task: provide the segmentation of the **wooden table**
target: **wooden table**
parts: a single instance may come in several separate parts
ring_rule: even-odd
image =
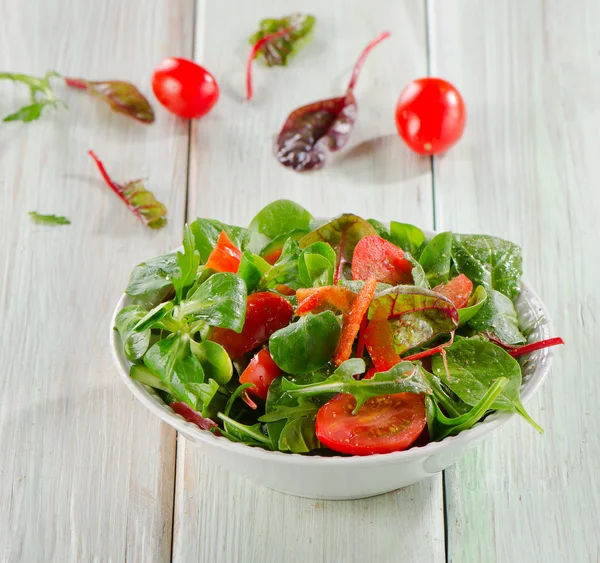
[[[0,558],[2,562],[180,561],[216,563],[350,561],[459,563],[584,562],[600,561],[599,389],[596,352],[600,306],[597,219],[600,208],[600,3],[594,0],[476,2],[472,0],[277,1],[191,0],[0,0],[0,70],[39,74],[54,69],[66,75],[130,79],[150,96],[151,69],[166,55],[193,57],[216,75],[222,95],[212,114],[192,124],[176,119],[156,104],[157,122],[148,127],[116,115],[99,102],[55,84],[70,108],[47,113],[38,123],[0,123],[0,367]],[[292,198],[322,217],[346,211],[416,223],[423,227],[495,234],[523,244],[526,276],[541,293],[567,346],[557,352],[550,378],[528,408],[546,430],[542,438],[521,420],[512,420],[450,470],[417,485],[373,499],[344,502],[319,502],[282,495],[225,472],[141,407],[118,379],[110,361],[108,338],[110,314],[134,264],[179,245],[184,222],[202,215],[244,225],[261,206],[278,197]],[[375,49],[366,64],[356,92],[361,112],[349,146],[319,173],[300,175],[280,166],[271,154],[272,139],[290,110],[307,102],[342,93],[354,60],[368,41],[387,28],[393,37]],[[470,114],[464,139],[446,155],[432,160],[412,155],[395,133],[393,110],[399,92],[411,79],[429,74],[448,78],[462,90]],[[315,38],[287,69],[255,68],[255,100],[243,100],[247,40],[261,17],[284,15],[301,9],[318,17]],[[143,176],[170,213],[167,227],[157,232],[146,230],[101,182],[86,150],[93,148],[118,180]],[[7,114],[27,101],[23,86],[0,81],[0,113]],[[33,224],[26,215],[29,210],[67,215],[72,226],[52,228]]]

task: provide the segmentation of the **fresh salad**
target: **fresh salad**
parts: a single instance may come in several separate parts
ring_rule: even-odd
[[[289,200],[277,200],[260,211],[246,228],[224,224],[214,219],[199,219],[185,226],[182,250],[148,260],[134,268],[126,292],[132,302],[117,314],[116,324],[126,357],[132,362],[130,377],[152,388],[177,413],[201,428],[236,442],[281,452],[361,455],[394,452],[441,439],[468,429],[494,410],[517,412],[541,433],[520,402],[522,371],[517,357],[563,342],[560,338],[526,344],[526,334],[534,327],[520,326],[513,302],[519,293],[522,270],[521,248],[497,237],[443,232],[430,238],[416,226],[398,222],[387,224],[346,213],[330,221],[316,220],[306,209]]]

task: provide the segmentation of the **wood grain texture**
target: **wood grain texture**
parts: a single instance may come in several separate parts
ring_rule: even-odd
[[[526,278],[537,288],[553,316],[556,333],[563,336],[568,346],[557,351],[550,379],[528,406],[531,415],[546,429],[541,437],[519,419],[510,422],[446,474],[449,556],[452,562],[595,562],[600,560],[600,543],[597,531],[600,520],[600,483],[596,476],[600,452],[598,405],[600,398],[595,357],[600,299],[597,288],[599,240],[595,217],[600,206],[598,148],[600,144],[599,67],[600,39],[595,24],[600,17],[600,5],[593,1],[517,1],[476,3],[450,0],[430,3],[431,73],[450,79],[463,93],[470,113],[465,138],[445,156],[435,160],[435,177],[438,228],[501,235],[523,245]]]
[[[422,1],[362,3],[358,1],[302,2],[302,10],[318,17],[314,38],[287,68],[266,68],[257,61],[254,76],[254,100],[245,103],[244,67],[249,47],[247,41],[261,17],[284,16],[299,9],[292,1],[233,2],[229,1],[199,3],[196,60],[214,71],[221,86],[221,99],[213,112],[193,127],[188,220],[203,215],[245,225],[263,205],[282,196],[297,201],[319,216],[332,216],[348,210],[366,216],[412,221],[426,227],[433,225],[430,164],[410,154],[396,134],[393,119],[395,102],[401,89],[412,77],[426,73],[425,21]],[[175,561],[245,562],[366,561],[397,561],[400,552],[406,561],[437,562],[444,561],[444,535],[440,476],[404,490],[372,499],[342,502],[319,502],[282,495],[222,470],[202,455],[200,450],[180,438],[178,449],[173,557]],[[368,41],[388,28],[393,37],[376,48],[367,61],[356,90],[360,114],[349,145],[323,171],[300,175],[281,166],[272,154],[273,140],[290,111],[308,102],[343,93],[355,60]],[[226,27],[213,24],[226,21]]]
[[[158,109],[154,126],[145,126],[111,112],[104,104],[55,81],[57,93],[70,105],[68,110],[49,111],[38,123],[0,123],[0,241],[0,309],[2,317],[0,356],[0,450],[3,456],[0,465],[0,562],[164,561],[170,557],[175,446],[175,433],[139,405],[118,379],[109,356],[108,337],[111,310],[125,287],[131,266],[178,244],[183,224],[187,168],[188,126]],[[0,2],[0,69],[41,75],[51,68],[65,74],[98,79],[119,78],[131,80],[150,96],[149,76],[155,64],[167,54],[191,54],[193,5],[190,0],[108,1],[13,2]],[[158,232],[147,231],[102,182],[86,150],[93,147],[117,180],[148,176],[148,186],[169,209],[169,226]],[[4,81],[0,85],[0,114],[5,115],[28,102],[26,88]],[[73,221],[69,227],[52,227],[33,225],[26,213],[31,210],[65,215]]]

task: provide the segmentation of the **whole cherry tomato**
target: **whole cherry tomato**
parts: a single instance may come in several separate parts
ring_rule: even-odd
[[[167,58],[156,67],[152,79],[152,87],[155,95],[161,104],[167,109],[178,116],[188,119],[198,118],[207,114],[216,103],[219,97],[219,88],[213,76],[204,68],[189,60],[178,58]]]
[[[466,124],[466,111],[463,99],[458,91],[451,83],[439,78],[423,78],[411,82],[401,94],[398,100],[395,113],[396,126],[399,134],[409,147],[418,154],[431,155],[445,152],[461,138]]]

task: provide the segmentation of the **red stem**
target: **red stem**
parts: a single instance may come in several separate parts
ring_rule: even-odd
[[[451,337],[449,341],[438,346],[427,350],[422,351],[413,355],[401,358],[402,361],[412,361],[416,360],[433,355],[437,353],[441,353],[443,349],[449,346],[453,343],[454,336],[454,332],[452,332]]]
[[[383,32],[376,38],[367,45],[361,54],[359,58],[355,64],[350,82],[347,90],[348,92],[352,91],[356,84],[359,75],[363,65],[368,55],[373,48],[382,41],[390,36],[390,32]]]
[[[88,87],[86,81],[79,79],[65,77],[64,79],[66,84],[71,87],[81,89],[87,89]]]
[[[249,54],[246,65],[246,90],[247,88],[246,99],[251,100],[253,92],[252,85],[252,63],[260,49],[268,42],[272,40],[285,35],[293,31],[294,27],[289,27],[275,33],[267,35],[258,41],[252,48]]]
[[[118,196],[139,219],[143,222],[143,218],[139,212],[129,201],[124,195],[122,191],[122,187],[114,182],[110,177],[107,172],[103,164],[92,150],[89,150],[88,153],[92,158],[95,162],[101,175],[106,183]]]
[[[507,349],[507,351],[510,355],[515,358],[532,352],[538,350],[558,345],[563,345],[564,343],[563,339],[559,337],[554,337],[556,338],[551,338],[521,346],[513,346],[507,347],[506,345],[502,345]]]

